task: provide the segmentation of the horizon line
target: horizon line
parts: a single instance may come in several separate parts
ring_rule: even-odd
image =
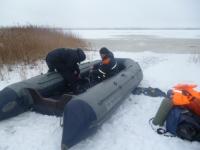
[[[32,27],[50,28],[60,30],[200,30],[200,27],[54,27],[46,25],[16,25],[12,26],[0,26],[0,30],[2,28],[12,28],[23,27],[34,26]]]
[[[57,29],[72,30],[200,30],[200,27],[73,27],[71,28],[62,27],[58,28],[54,28]]]

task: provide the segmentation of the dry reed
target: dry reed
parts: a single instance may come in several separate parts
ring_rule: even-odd
[[[29,25],[29,26],[6,27],[4,27],[0,28],[0,65],[5,64],[7,65],[21,63],[28,64],[32,63],[37,60],[45,57],[47,53],[53,49],[60,47],[64,47],[73,48],[78,47],[83,48],[87,48],[87,43],[74,35],[71,33],[65,33],[61,30],[54,29],[52,28],[33,26]]]

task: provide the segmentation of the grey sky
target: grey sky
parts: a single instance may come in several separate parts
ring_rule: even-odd
[[[0,0],[0,26],[15,25],[19,24],[22,25],[27,24],[46,25],[58,27],[200,27],[200,0]]]

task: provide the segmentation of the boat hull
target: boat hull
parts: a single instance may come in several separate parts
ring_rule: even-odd
[[[121,72],[111,78],[108,79],[87,90],[88,91],[75,97],[65,106],[64,115],[64,124],[62,142],[62,147],[71,147],[82,139],[81,137],[85,137],[92,129],[92,128],[96,128],[104,122],[116,109],[131,93],[139,84],[143,78],[143,74],[141,69],[138,63],[130,59],[118,59],[118,64],[123,64],[124,68]]]
[[[50,72],[52,73],[48,73],[36,76],[26,80],[12,84],[6,87],[1,91],[0,92],[0,120],[6,119],[17,115],[29,110],[32,110],[34,106],[34,102],[33,98],[30,94],[30,92],[26,89],[33,89],[39,92],[39,94],[43,96],[44,97],[51,97],[53,96],[62,94],[65,90],[66,89],[63,77],[58,73],[56,72]],[[80,66],[81,73],[83,74],[89,70],[90,66],[94,64],[99,62],[100,61],[95,61],[91,63],[85,63],[81,65]],[[49,112],[45,111],[49,114],[53,112]],[[57,115],[56,112],[55,115]]]

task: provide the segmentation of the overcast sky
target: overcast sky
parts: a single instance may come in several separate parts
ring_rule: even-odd
[[[200,0],[0,0],[0,26],[21,25],[27,24],[42,25],[46,25],[56,27],[200,27]]]

